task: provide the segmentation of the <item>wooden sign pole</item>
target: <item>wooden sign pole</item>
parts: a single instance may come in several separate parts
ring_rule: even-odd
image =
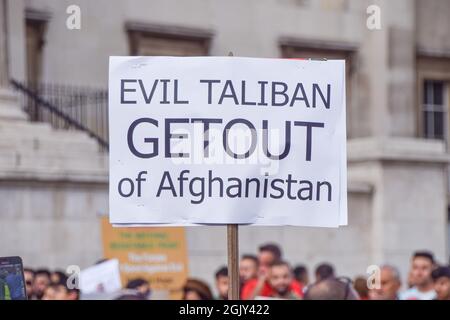
[[[228,275],[229,279],[228,300],[238,300],[239,298],[240,285],[239,284],[239,268],[238,263],[239,259],[238,244],[238,224],[228,224],[227,227],[227,236],[228,258]]]
[[[227,224],[227,241],[228,263],[228,275],[229,279],[228,300],[238,300],[239,298],[240,287],[239,280],[239,260],[238,237],[238,224]],[[232,51],[227,55],[233,56]]]

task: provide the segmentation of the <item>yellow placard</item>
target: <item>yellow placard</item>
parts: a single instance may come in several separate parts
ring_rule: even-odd
[[[182,287],[188,275],[188,265],[186,239],[184,227],[150,227],[116,228],[109,223],[108,217],[102,217],[102,234],[104,257],[109,259],[114,258],[119,259],[122,282],[124,285],[130,280],[138,278],[143,278],[149,280],[152,290],[162,292],[167,291],[169,299],[180,299],[182,295]]]

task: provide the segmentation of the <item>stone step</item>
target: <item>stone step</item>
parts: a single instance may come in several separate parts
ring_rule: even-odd
[[[0,131],[1,135],[10,133],[17,134],[30,134],[34,135],[47,134],[51,133],[52,127],[47,123],[40,122],[18,121],[0,121]]]
[[[30,171],[54,173],[57,172],[61,173],[80,172],[84,174],[100,174],[107,175],[108,171],[108,158],[106,155],[98,154],[54,154],[35,152],[37,153],[32,153],[12,152],[8,153],[0,152],[0,171],[4,171],[17,172],[21,171],[26,172]]]
[[[75,130],[54,129],[49,123],[27,121],[26,118],[0,118],[0,179],[62,179],[72,181],[98,182],[103,183],[107,182],[108,174],[108,153],[102,151],[97,141],[84,132]]]
[[[16,121],[18,122],[0,122],[0,147],[5,148],[12,148],[16,150],[24,148],[34,150],[41,149],[52,153],[52,150],[64,150],[64,152],[84,152],[95,153],[100,151],[100,147],[97,141],[86,133],[81,131],[73,130],[53,129],[50,125],[45,123]]]
[[[85,173],[102,171],[106,173],[108,170],[108,166],[107,157],[100,155],[79,155],[69,154],[65,156],[61,155],[57,156],[45,153],[37,154],[29,154],[21,153],[20,156],[16,156],[14,167],[18,169],[25,169],[36,170],[37,168],[44,169],[49,172],[56,171],[60,172],[61,171],[72,172],[81,171]]]
[[[67,138],[71,140],[75,140],[79,139],[84,141],[85,139],[91,140],[88,134],[82,131],[76,130],[54,129],[50,125],[46,123],[36,122],[24,122],[6,123],[0,122],[0,135],[9,135],[23,137],[29,137],[33,138],[43,136],[53,136],[57,135],[62,139]]]
[[[60,136],[56,134],[52,136],[48,135],[44,137],[36,137],[36,138],[12,136],[0,136],[0,148],[4,149],[8,149],[12,151],[25,152],[29,152],[33,153],[38,152],[45,152],[50,154],[61,153],[59,152],[72,154],[85,153],[92,154],[99,153],[100,147],[94,139],[91,139],[87,136],[74,137],[66,136]]]

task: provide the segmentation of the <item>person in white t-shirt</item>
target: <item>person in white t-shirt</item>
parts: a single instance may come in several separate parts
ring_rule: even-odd
[[[400,300],[430,300],[435,299],[436,295],[434,288],[433,280],[431,274],[435,267],[435,263],[434,258],[432,253],[425,251],[419,251],[414,253],[411,262],[411,269],[410,274],[412,287],[405,291],[400,294]]]

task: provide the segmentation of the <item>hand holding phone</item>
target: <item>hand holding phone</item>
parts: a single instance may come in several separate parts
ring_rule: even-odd
[[[21,257],[0,257],[0,300],[26,300],[27,298],[26,293],[23,266]]]

